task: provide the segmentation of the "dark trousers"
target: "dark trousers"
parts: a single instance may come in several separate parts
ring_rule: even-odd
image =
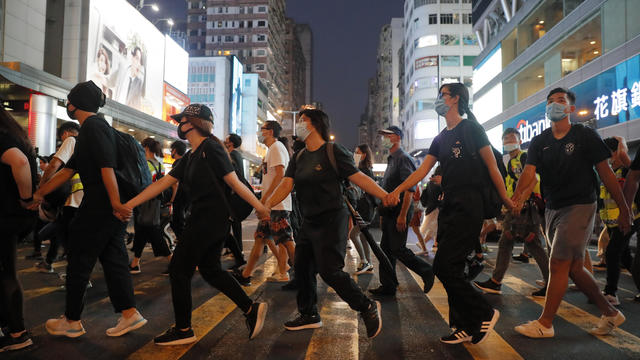
[[[38,235],[41,229],[45,227],[48,223],[41,220],[41,219],[37,218],[33,234],[33,249],[35,254],[39,254],[41,253],[42,241],[46,239],[41,239]]]
[[[61,214],[55,222],[57,224],[56,228],[56,232],[55,236],[51,238],[50,246],[46,256],[46,262],[50,264],[56,259],[58,252],[59,247],[62,245],[66,251],[71,221],[76,213],[77,208],[66,206],[64,206]]]
[[[23,293],[17,277],[16,261],[17,255],[16,247],[18,239],[18,233],[14,231],[3,231],[0,234],[0,321],[1,326],[7,325],[10,333],[16,333],[24,330],[23,307]],[[6,333],[5,336],[10,336]]]
[[[422,277],[427,277],[433,272],[432,267],[428,262],[417,256],[410,250],[406,246],[408,230],[408,226],[404,231],[398,231],[396,226],[397,222],[397,216],[383,216],[381,225],[382,229],[381,248],[385,253],[395,271],[396,260],[400,261],[408,268]],[[393,279],[393,274],[381,266],[379,266],[380,282],[385,289],[395,291],[397,286]],[[409,221],[412,215],[410,210],[407,216],[407,225]]]
[[[318,313],[317,302],[317,273],[330,286],[334,289],[339,296],[354,310],[362,312],[368,309],[371,300],[367,298],[353,280],[350,275],[343,271],[348,235],[348,213],[345,208],[304,219],[299,236],[296,240],[295,273],[298,286],[297,301],[299,312],[305,315],[313,315]]]
[[[244,312],[248,312],[253,302],[247,295],[232,275],[221,267],[221,253],[229,231],[229,221],[225,215],[215,212],[203,210],[191,212],[181,237],[176,247],[169,267],[173,304],[177,328],[183,329],[191,326],[192,299],[191,294],[191,280],[197,266],[204,280],[227,296]]]
[[[185,217],[186,205],[179,202],[174,202],[173,206],[173,210],[171,218],[170,225],[175,235],[179,239],[181,235],[184,228],[185,221]]]
[[[632,272],[632,260],[629,247],[629,242],[634,232],[630,232],[626,235],[623,234],[618,227],[608,228],[607,229],[610,239],[605,252],[606,264],[607,282],[604,290],[606,294],[615,295],[618,288],[618,284],[620,275],[620,263]],[[640,225],[640,221],[635,221],[636,226]]]
[[[67,253],[68,264],[66,282],[66,317],[71,320],[80,320],[84,305],[84,298],[86,287],[95,264],[99,258],[102,265],[108,292],[112,305],[116,312],[135,307],[132,281],[128,266],[128,256],[125,246],[124,238],[126,225],[110,214],[106,213],[93,214],[84,212],[80,209],[72,221]]]
[[[438,250],[435,257],[433,269],[435,274],[442,283],[448,295],[450,326],[464,330],[470,333],[478,331],[482,322],[492,315],[492,308],[480,293],[475,290],[467,279],[464,272],[467,256],[476,248],[483,221],[481,194],[471,191],[456,191],[446,195],[443,206],[440,211],[438,219]]]
[[[242,249],[242,226],[240,221],[231,221],[231,233],[229,233],[225,242],[225,246],[230,250],[234,257],[237,266],[239,266],[245,263],[243,254]]]
[[[152,246],[154,256],[159,257],[166,257],[172,254],[166,241],[164,239],[161,227],[159,226],[150,226],[140,225],[136,223],[134,226],[135,233],[133,247],[134,256],[139,259],[148,241]]]
[[[50,246],[46,258],[47,262],[50,263],[54,260],[49,257],[51,256],[55,257],[54,250],[56,254],[59,246],[59,241],[57,237],[58,232],[61,224],[57,221],[53,221],[55,222],[46,223],[36,234],[37,241],[40,245],[45,240],[50,240]]]

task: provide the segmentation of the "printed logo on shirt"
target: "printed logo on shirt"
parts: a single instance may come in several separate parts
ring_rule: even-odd
[[[575,150],[575,146],[574,143],[567,143],[565,146],[565,152],[567,155],[571,155],[574,151]]]
[[[317,171],[321,171],[322,170],[322,166],[319,164],[318,164],[313,168]]]
[[[462,154],[462,146],[460,142],[461,141],[456,141],[456,142],[452,148],[451,149],[452,153],[454,158],[458,159],[461,158]]]

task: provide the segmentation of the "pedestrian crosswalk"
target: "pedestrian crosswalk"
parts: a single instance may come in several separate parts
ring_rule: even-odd
[[[395,299],[382,299],[383,331],[373,340],[367,339],[364,326],[356,313],[319,279],[319,306],[324,326],[318,329],[293,332],[284,330],[282,323],[296,315],[295,292],[282,291],[279,283],[266,283],[266,277],[278,267],[274,258],[266,256],[252,278],[252,286],[244,288],[252,298],[268,302],[270,307],[264,330],[256,339],[249,341],[242,313],[227,297],[211,287],[196,275],[193,281],[193,325],[198,341],[194,344],[172,347],[160,347],[153,344],[153,338],[168,329],[174,322],[169,282],[160,272],[166,267],[166,259],[153,259],[145,253],[142,274],[133,277],[138,307],[149,322],[145,327],[119,338],[107,338],[103,332],[117,320],[107,296],[101,270],[97,269],[91,277],[95,287],[88,291],[83,321],[88,334],[74,340],[53,337],[46,334],[43,325],[47,318],[58,316],[64,310],[64,291],[57,291],[61,283],[56,276],[26,271],[29,267],[22,263],[20,276],[25,288],[25,316],[36,345],[27,350],[6,354],[7,359],[50,359],[52,353],[65,355],[59,357],[78,359],[195,359],[208,358],[231,359],[424,359],[527,359],[603,357],[609,359],[640,358],[640,304],[623,300],[621,307],[628,320],[610,336],[592,336],[588,332],[598,319],[597,307],[588,303],[580,292],[568,292],[560,307],[555,323],[556,337],[552,339],[536,340],[524,338],[512,329],[516,325],[538,317],[545,300],[530,297],[538,271],[534,264],[512,265],[503,281],[503,295],[485,295],[490,303],[501,312],[500,321],[488,339],[480,345],[449,345],[440,343],[439,338],[448,332],[448,305],[446,293],[440,282],[436,281],[431,293],[423,294],[421,278],[398,263],[397,269],[400,287]],[[377,286],[378,280],[375,274],[355,277],[359,286],[365,289]],[[353,273],[358,264],[357,254],[352,250],[347,254],[345,271]],[[623,275],[621,282],[622,289],[632,294],[633,288],[628,275]],[[494,253],[489,255],[489,263],[493,262]],[[56,271],[65,271],[61,264]]]

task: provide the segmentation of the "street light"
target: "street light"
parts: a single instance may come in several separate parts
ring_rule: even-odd
[[[299,111],[289,110],[285,110],[280,109],[276,110],[277,114],[282,115],[280,114],[287,113],[292,114],[293,116],[292,129],[294,137],[296,135],[295,130],[296,115],[298,112]]]
[[[159,10],[159,8],[157,4],[156,3],[150,4],[144,4],[145,0],[140,0],[138,5],[137,8],[139,11],[143,9],[145,7],[151,7],[154,12],[158,12]]]
[[[173,22],[172,18],[161,18],[163,19],[159,19],[155,21],[154,20],[154,25],[158,23],[160,21],[166,21],[169,26],[170,26],[169,33],[170,35],[171,33],[171,31],[174,24],[174,20]]]
[[[335,139],[335,135],[331,134],[329,137],[330,141],[334,141]]]

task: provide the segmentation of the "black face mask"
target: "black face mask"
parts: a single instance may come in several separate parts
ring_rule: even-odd
[[[77,110],[77,108],[76,107],[73,111],[69,110],[69,104],[67,104],[66,108],[66,112],[69,118],[75,120],[76,120],[75,113]]]
[[[186,135],[186,134],[195,129],[194,127],[193,127],[185,132],[185,131],[182,130],[182,126],[188,123],[186,122],[181,122],[178,127],[177,133],[179,138],[183,140],[187,140]]]

